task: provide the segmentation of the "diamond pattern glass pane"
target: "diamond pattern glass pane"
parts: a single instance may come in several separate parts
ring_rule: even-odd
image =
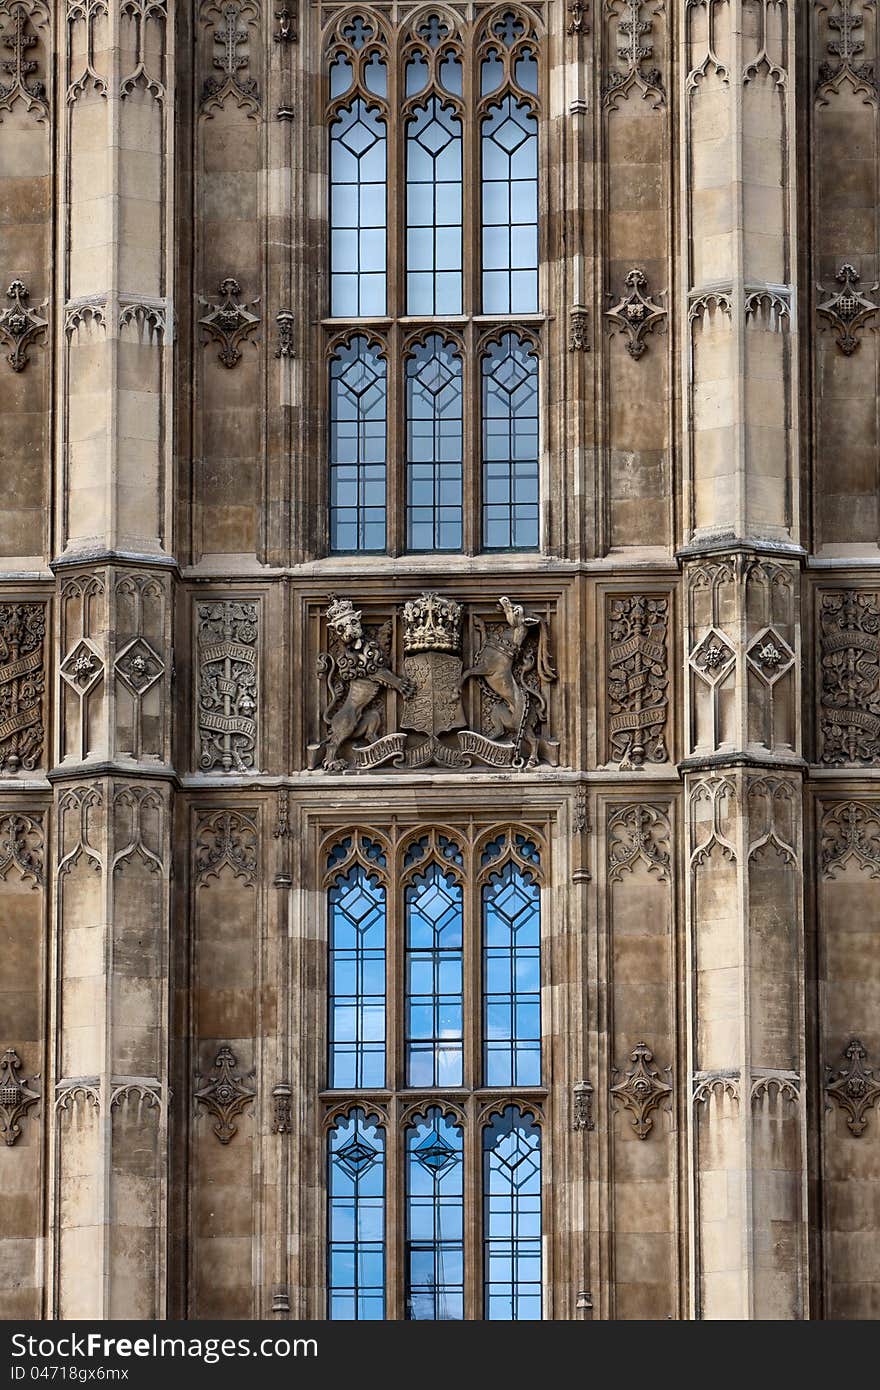
[[[330,530],[331,548],[334,552],[381,551],[385,548],[386,514],[386,363],[364,336],[355,336],[339,348],[330,363],[330,429],[329,433],[330,471]]]
[[[406,365],[407,397],[407,543],[410,551],[460,550],[462,542],[462,369],[460,355],[438,335],[432,335],[416,346]]]
[[[531,347],[515,334],[504,334],[500,341],[490,346],[482,362],[483,452],[483,544],[486,550],[537,548],[539,539],[538,380],[537,360]]]
[[[445,105],[439,97],[432,97],[407,123],[406,157],[407,161],[407,312],[411,314],[459,314],[462,307],[462,143],[461,122],[451,106]]]
[[[432,1108],[407,1130],[406,1194],[406,1263],[405,1315],[408,1320],[461,1320],[464,1316],[463,1221],[463,1138],[461,1128],[437,1108]]]
[[[335,317],[375,316],[386,313],[386,129],[381,116],[362,99],[357,99],[338,113],[330,126],[330,149],[331,314]]]
[[[384,1214],[385,1178],[385,1143],[383,1130],[360,1109],[354,1109],[338,1120],[328,1136],[328,1315],[331,1320],[385,1320],[385,1249]]]
[[[463,1077],[463,1013],[462,890],[454,878],[445,874],[437,864],[432,864],[406,889],[406,1044],[407,1084],[411,1086],[461,1086]]]
[[[483,1081],[485,1086],[536,1085],[541,1084],[540,951],[540,890],[537,884],[512,861],[492,875],[482,891],[483,999]]]
[[[532,313],[538,310],[538,145],[537,120],[526,104],[509,95],[492,107],[482,123],[481,144],[482,168],[482,307],[484,313]],[[484,86],[492,78],[484,71]]]
[[[541,1151],[539,1126],[510,1105],[483,1130],[484,1314],[487,1320],[539,1320],[542,1316],[541,1279]]]
[[[330,1025],[330,1086],[337,1088],[383,1087],[385,1083],[385,888],[359,865],[354,865],[344,874],[340,874],[329,891],[330,969],[329,1021]]]

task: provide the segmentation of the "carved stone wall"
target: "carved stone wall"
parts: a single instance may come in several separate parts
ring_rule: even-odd
[[[357,824],[392,848],[454,828],[468,848],[523,827],[542,845],[543,1084],[519,1100],[541,1119],[544,1163],[544,1315],[556,1319],[869,1317],[878,1313],[876,1141],[880,1128],[876,921],[880,707],[878,86],[880,18],[872,0],[612,0],[430,6],[277,5],[266,0],[0,0],[0,1138],[5,1167],[0,1244],[8,1315],[26,1317],[326,1317],[326,1121],[349,1100],[327,1090],[325,849],[331,836]],[[382,340],[388,389],[387,553],[328,554],[328,356],[344,325],[328,313],[328,38],[349,24],[351,53],[373,27],[396,61],[420,24],[476,52],[489,22],[535,46],[539,73],[539,313],[515,318],[538,362],[540,521],[535,551],[481,551],[480,345],[512,324],[479,311],[479,237],[463,248],[470,309],[451,325],[465,362],[463,550],[407,554],[405,353],[441,320],[404,313],[402,286],[357,329]],[[403,1317],[400,1144],[390,1164],[389,1307]],[[389,265],[406,267],[405,180],[394,179],[386,204]],[[468,1206],[469,1309],[481,1310],[476,1186]],[[475,1091],[443,1099],[474,1127],[502,1098]],[[410,1101],[392,1092],[377,1102],[398,1140]],[[465,115],[469,167],[479,163],[479,112]],[[468,1008],[480,1011],[479,949],[467,970]]]

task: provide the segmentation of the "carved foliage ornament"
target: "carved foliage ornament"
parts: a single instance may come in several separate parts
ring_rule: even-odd
[[[647,66],[653,55],[652,37],[654,18],[662,12],[663,5],[656,0],[606,0],[607,14],[618,16],[617,55],[621,66],[609,73],[603,99],[606,106],[616,110],[619,100],[627,98],[633,90],[640,92],[643,99],[650,99],[655,110],[665,104],[665,95],[660,70],[655,66]]]
[[[611,756],[620,763],[621,769],[639,768],[647,761],[658,763],[667,761],[668,755],[664,736],[668,710],[668,655],[667,651],[668,599],[636,595],[609,599],[607,624],[609,649],[607,683],[609,703],[608,728]]]
[[[624,291],[619,300],[606,310],[606,317],[627,339],[626,350],[634,360],[640,359],[647,349],[646,337],[665,322],[667,310],[652,300],[648,288],[647,275],[639,268],[635,267],[626,274]]]
[[[850,801],[836,805],[824,814],[821,825],[820,863],[823,876],[832,879],[852,859],[873,878],[880,878],[880,803],[867,804]]]
[[[228,1046],[223,1046],[218,1053],[214,1065],[214,1074],[194,1095],[196,1102],[205,1108],[214,1119],[213,1131],[221,1143],[227,1145],[238,1130],[234,1119],[255,1099],[256,1091],[246,1083],[254,1078],[254,1072],[235,1076],[236,1057]]]
[[[16,868],[22,880],[32,879],[34,888],[43,885],[43,857],[44,839],[41,818],[28,816],[15,812],[0,815],[0,880],[4,879],[12,865]]]
[[[823,594],[820,603],[820,761],[830,765],[855,764],[870,766],[880,764],[880,596],[877,592],[848,589]]]
[[[257,727],[256,719],[258,702],[257,671],[258,606],[255,602],[219,601],[198,605],[198,640],[199,686],[198,721],[200,744],[200,767],[207,772],[213,770],[246,772],[254,767]]]
[[[39,763],[43,747],[43,721],[45,605],[41,603],[14,602],[0,604],[0,772],[12,773],[35,768]]]
[[[208,307],[209,311],[198,320],[206,335],[204,344],[213,339],[220,343],[219,359],[225,367],[231,369],[240,361],[242,355],[240,345],[260,321],[259,315],[253,312],[253,307],[259,303],[259,299],[253,300],[250,306],[241,301],[241,287],[233,277],[227,277],[221,281],[218,287],[220,298],[216,303],[200,296],[200,302]]]
[[[835,276],[842,289],[830,294],[819,285],[820,292],[829,295],[825,300],[817,304],[817,313],[827,320],[836,333],[836,343],[845,356],[851,356],[859,347],[861,342],[860,332],[880,306],[858,288],[860,276],[852,264],[843,263]],[[875,283],[868,292],[873,295],[880,287],[880,283]]]
[[[39,1093],[33,1090],[18,1075],[22,1065],[21,1060],[13,1049],[6,1049],[0,1064],[0,1131],[7,1146],[13,1146],[21,1133],[20,1121],[40,1099]]]
[[[670,822],[667,814],[655,806],[638,803],[610,809],[608,821],[608,881],[613,882],[619,880],[624,872],[631,872],[637,863],[642,863],[662,881],[670,877]]]
[[[259,89],[256,79],[246,74],[250,61],[249,26],[258,22],[260,13],[252,0],[245,0],[241,3],[219,3],[215,1],[203,8],[203,17],[219,21],[213,32],[213,42],[216,50],[212,61],[213,67],[219,75],[207,77],[203,85],[201,99],[201,111],[209,118],[230,96],[250,117],[259,115]]]
[[[402,614],[403,674],[392,670],[393,619],[377,627],[367,627],[349,599],[334,599],[326,611],[329,649],[318,654],[318,674],[327,680],[328,702],[321,718],[329,731],[322,741],[309,747],[309,765],[331,771],[345,771],[351,758],[356,769],[367,769],[391,760],[394,765],[468,767],[474,760],[496,767],[533,767],[551,746],[539,734],[548,710],[543,686],[557,678],[549,657],[547,620],[504,596],[498,601],[504,621],[491,625],[476,617],[474,624],[479,646],[470,668],[462,670],[463,609],[453,598],[428,591],[403,605]],[[468,680],[480,680],[483,730],[467,729],[461,694]],[[394,689],[401,698],[399,731],[385,731],[382,692],[386,689]]]
[[[640,1140],[647,1139],[653,1127],[653,1112],[671,1096],[672,1086],[661,1079],[660,1071],[650,1065],[654,1060],[653,1052],[641,1041],[629,1056],[635,1067],[625,1073],[625,1079],[613,1085],[610,1089],[611,1095],[627,1110],[633,1115],[632,1126]],[[667,1075],[671,1075],[671,1068],[666,1068]]]
[[[864,13],[867,8],[873,8],[876,0],[819,0],[819,12],[828,11],[827,24],[829,36],[826,46],[832,61],[825,60],[819,65],[816,92],[820,105],[827,104],[830,93],[839,93],[844,83],[848,84],[855,93],[862,95],[866,103],[876,105],[880,96],[873,63],[862,59],[865,50],[864,27]]]
[[[28,348],[48,326],[48,321],[28,306],[29,292],[22,280],[14,279],[8,288],[6,298],[12,301],[10,306],[0,311],[0,338],[10,349],[6,359],[14,372],[22,372],[28,361]],[[44,309],[48,301],[43,301],[40,307]]]
[[[196,880],[199,884],[211,876],[218,877],[223,866],[228,866],[236,877],[242,877],[246,884],[255,884],[258,865],[258,830],[254,817],[237,811],[221,810],[200,816],[197,822],[195,860]]]
[[[2,44],[11,56],[0,62],[0,72],[5,73],[7,80],[0,79],[0,110],[11,111],[17,101],[23,101],[28,112],[34,111],[38,120],[44,120],[49,113],[44,81],[33,79],[38,67],[37,61],[28,55],[39,43],[33,28],[33,18],[22,3],[4,7],[8,16],[8,26],[3,33]]]
[[[855,1137],[861,1137],[867,1125],[869,1111],[880,1102],[880,1083],[875,1079],[873,1070],[865,1065],[868,1053],[864,1045],[859,1039],[851,1039],[843,1050],[843,1055],[847,1060],[847,1065],[839,1067],[836,1072],[831,1068],[827,1068],[826,1095],[846,1113],[848,1128]]]

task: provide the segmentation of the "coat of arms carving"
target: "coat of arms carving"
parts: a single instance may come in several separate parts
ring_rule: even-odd
[[[558,761],[558,743],[544,731],[548,713],[547,686],[557,679],[550,656],[548,619],[505,596],[498,601],[502,619],[494,623],[474,613],[468,626],[464,607],[451,596],[430,590],[406,602],[398,614],[375,627],[366,626],[350,599],[334,599],[326,610],[327,648],[318,655],[318,675],[326,680],[328,699],[321,717],[328,733],[308,748],[309,768],[329,771],[366,770],[387,764],[415,769],[431,766],[466,769],[477,763],[494,768],[519,770]],[[396,632],[402,653],[401,674],[395,673],[393,653]],[[383,697],[389,689],[399,696],[395,703]],[[465,646],[474,653],[465,670]],[[468,727],[468,708],[475,727]],[[386,717],[397,722],[386,728]]]

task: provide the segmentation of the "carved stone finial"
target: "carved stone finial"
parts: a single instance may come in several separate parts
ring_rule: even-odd
[[[242,292],[239,284],[232,276],[220,281],[219,288],[220,302],[212,302],[200,296],[200,302],[208,307],[209,312],[197,320],[207,334],[205,342],[212,338],[220,343],[219,359],[224,366],[231,369],[238,363],[242,355],[239,345],[260,321],[258,314],[252,312],[252,306],[259,304],[259,299],[251,300],[251,307],[240,301]]]
[[[611,1095],[633,1114],[632,1126],[640,1140],[646,1140],[653,1127],[652,1113],[671,1096],[672,1086],[661,1079],[660,1072],[649,1065],[654,1061],[653,1052],[641,1041],[630,1055],[635,1065],[631,1071],[626,1072],[625,1079],[610,1087]]]
[[[29,1109],[39,1101],[41,1095],[29,1087],[26,1081],[21,1079],[18,1074],[23,1064],[15,1049],[6,1049],[0,1064],[0,1131],[7,1146],[13,1146],[21,1134],[20,1120],[25,1117]]]
[[[278,26],[273,35],[274,43],[287,44],[296,42],[298,37],[296,27],[296,16],[295,9],[290,6],[286,5],[281,8],[275,10],[275,17],[278,22]]]
[[[880,1083],[875,1079],[873,1070],[865,1065],[868,1054],[861,1040],[853,1038],[843,1050],[843,1056],[848,1059],[848,1064],[837,1069],[827,1068],[826,1095],[840,1106],[846,1115],[848,1128],[855,1137],[861,1137],[867,1125],[868,1112],[880,1102]]]
[[[643,19],[642,14],[645,0],[608,0],[608,9],[619,14],[617,55],[622,66],[610,72],[606,83],[603,100],[605,105],[615,109],[619,100],[627,98],[634,88],[645,99],[651,98],[655,109],[664,106],[665,98],[662,77],[659,68],[644,66],[653,56],[653,45],[651,41],[654,11]]]
[[[28,361],[28,347],[48,326],[48,321],[28,307],[29,291],[21,280],[15,278],[9,286],[6,297],[12,301],[11,306],[0,312],[0,337],[12,349],[7,355],[7,360],[14,372],[22,372]]]
[[[606,318],[627,337],[626,350],[634,360],[640,359],[647,347],[645,337],[663,324],[667,316],[666,309],[652,300],[648,291],[648,280],[643,270],[635,266],[625,277],[625,288],[621,298],[606,311]]]
[[[215,1074],[209,1082],[194,1094],[196,1102],[204,1107],[215,1119],[213,1130],[220,1142],[226,1146],[238,1131],[234,1119],[255,1099],[256,1091],[244,1083],[253,1078],[253,1071],[245,1076],[233,1074],[237,1064],[235,1055],[228,1046],[223,1046],[218,1053],[214,1066]]]
[[[835,276],[842,288],[817,304],[817,313],[827,320],[836,333],[836,342],[842,353],[849,357],[859,348],[861,341],[860,332],[880,306],[858,288],[860,275],[851,263],[843,263]],[[874,294],[880,287],[880,281],[871,286],[869,293]],[[827,293],[823,287],[819,286],[821,293]]]
[[[38,41],[25,6],[21,4],[12,7],[9,11],[11,27],[3,37],[3,45],[11,54],[10,58],[0,62],[0,67],[11,79],[5,83],[0,80],[0,109],[11,111],[16,101],[22,101],[27,111],[36,111],[38,120],[44,120],[48,114],[45,83],[31,80],[39,64],[26,54],[36,46]]]

